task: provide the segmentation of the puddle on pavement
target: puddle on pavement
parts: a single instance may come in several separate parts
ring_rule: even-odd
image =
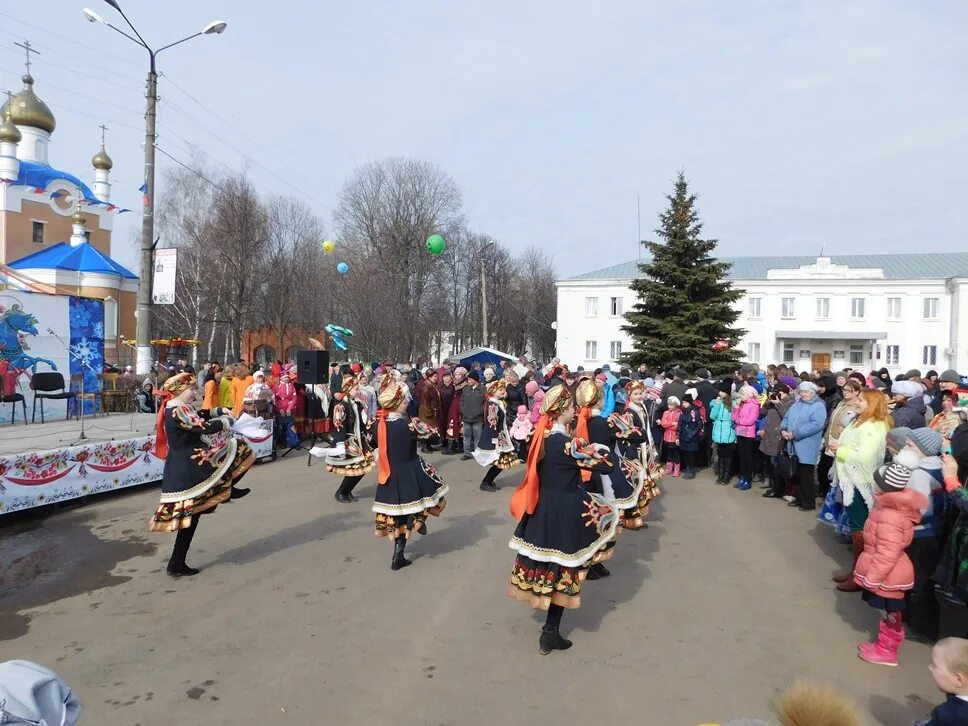
[[[63,517],[45,517],[0,527],[0,641],[16,639],[29,631],[31,617],[23,611],[94,590],[113,587],[131,580],[131,576],[110,574],[118,564],[136,557],[152,555],[157,551],[157,543],[149,538],[148,534],[126,529],[117,534],[108,534],[103,520],[99,521],[93,514],[74,513]],[[120,537],[124,539],[101,539],[94,531],[100,531],[103,537]]]

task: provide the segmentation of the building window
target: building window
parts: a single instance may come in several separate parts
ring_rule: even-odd
[[[886,345],[886,365],[899,365],[899,345]]]
[[[760,343],[752,342],[748,344],[748,351],[749,355],[748,357],[751,362],[758,362],[760,358]]]
[[[783,363],[790,363],[794,362],[794,343],[784,343],[783,348]]]
[[[109,297],[104,300],[104,339],[107,341],[112,341],[117,338],[118,320],[118,302],[113,298]]]
[[[851,319],[863,319],[865,316],[865,298],[856,297],[851,299]]]
[[[785,319],[790,319],[795,317],[795,298],[791,297],[783,297],[781,300],[781,317]]]
[[[585,297],[585,313],[586,317],[598,317],[598,297]]]
[[[816,319],[828,319],[830,311],[830,299],[825,297],[817,298],[816,303]]]
[[[621,358],[622,354],[622,341],[610,341],[610,357],[612,361],[617,361]]]
[[[610,315],[614,317],[618,317],[623,315],[623,298],[619,297],[610,297]]]
[[[888,319],[896,320],[901,318],[901,297],[889,297],[887,300],[887,315]]]
[[[597,361],[597,341],[586,341],[585,346],[585,357],[586,361]]]
[[[922,364],[932,366],[936,365],[937,355],[937,346],[932,345],[930,346],[924,346],[923,349]]]
[[[864,358],[865,356],[863,344],[850,344],[849,361],[851,365],[860,365],[864,364]]]
[[[35,244],[44,244],[44,222],[33,221],[32,226],[32,239]]]
[[[926,320],[937,320],[939,317],[939,298],[925,298],[923,302],[923,318]]]
[[[749,300],[749,319],[760,319],[762,311],[762,299],[759,297],[751,297]]]

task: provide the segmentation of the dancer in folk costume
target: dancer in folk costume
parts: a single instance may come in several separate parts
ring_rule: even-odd
[[[603,494],[613,500],[615,508],[621,512],[621,523],[625,529],[638,530],[644,528],[639,506],[639,498],[644,484],[637,456],[633,459],[620,456],[617,465],[607,473],[586,471],[582,473],[591,491]],[[613,413],[606,418],[601,417],[601,408],[603,400],[603,391],[597,381],[587,379],[580,382],[576,390],[575,400],[579,408],[575,429],[575,435],[592,443],[606,446],[610,452],[614,452],[619,438],[634,435],[635,431],[624,417]]]
[[[409,398],[407,386],[386,375],[381,383],[374,435],[375,453],[378,464],[378,485],[372,510],[376,514],[375,529],[376,536],[387,537],[395,544],[390,568],[395,571],[412,563],[405,558],[405,545],[412,531],[427,534],[426,519],[429,515],[439,516],[446,504],[447,486],[433,467],[417,455],[417,441],[434,435],[434,431],[417,419],[409,420],[406,415]]]
[[[197,396],[197,382],[194,375],[182,372],[167,379],[159,394],[163,401],[157,413],[155,455],[165,459],[160,504],[150,521],[150,530],[156,532],[177,532],[172,554],[167,566],[167,573],[174,577],[195,575],[199,571],[186,565],[186,556],[198,525],[200,514],[213,511],[221,503],[247,495],[250,490],[233,487],[254,463],[255,457],[249,446],[235,438],[230,431],[233,420],[227,409],[197,409],[192,405]],[[213,436],[226,431],[226,436]]]
[[[627,400],[625,410],[625,417],[631,429],[623,436],[618,437],[619,450],[623,457],[638,462],[643,483],[638,502],[640,513],[643,519],[649,514],[650,502],[660,494],[658,483],[661,479],[662,473],[655,444],[652,437],[652,420],[647,405],[647,387],[642,380],[632,380],[626,386]]]
[[[349,503],[359,501],[351,492],[359,482],[374,466],[374,457],[367,433],[367,422],[365,408],[356,395],[358,385],[357,376],[345,373],[342,377],[341,395],[339,399],[334,397],[330,416],[333,428],[332,439],[334,447],[313,447],[309,453],[325,460],[328,471],[342,475],[343,479],[334,496],[340,503]]]
[[[480,465],[488,469],[480,486],[483,491],[494,492],[498,490],[495,480],[502,471],[509,469],[520,461],[516,452],[508,430],[506,405],[507,385],[504,379],[491,381],[487,388],[487,399],[484,406],[484,419],[480,441],[472,455]]]
[[[464,454],[462,419],[460,411],[461,400],[464,388],[467,384],[467,369],[459,365],[454,371],[453,378],[453,396],[447,409],[446,424],[442,432],[446,442],[446,446],[443,452],[445,455]]]
[[[547,615],[539,640],[539,650],[544,655],[556,649],[565,650],[573,644],[560,635],[559,630],[564,608],[579,608],[581,587],[591,564],[603,556],[604,548],[614,539],[618,521],[617,512],[602,494],[592,493],[584,486],[580,475],[588,471],[608,473],[613,467],[607,447],[571,437],[566,430],[574,415],[574,402],[564,385],[557,385],[548,391],[542,405],[542,412],[529,449],[525,479],[512,496],[509,512],[519,522],[508,545],[518,553],[512,570],[509,595],[514,599],[529,602],[534,608],[547,610]]]

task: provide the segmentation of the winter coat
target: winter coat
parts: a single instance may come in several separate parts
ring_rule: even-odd
[[[827,428],[824,437],[824,447],[826,455],[833,457],[835,453],[830,447],[832,442],[838,441],[843,431],[856,417],[856,412],[850,402],[842,400],[834,410],[829,419]]]
[[[760,403],[755,399],[750,399],[739,402],[733,409],[731,415],[732,420],[736,428],[737,437],[754,438],[756,434],[756,423],[760,413]]]
[[[297,396],[295,386],[291,383],[278,383],[274,389],[274,395],[276,408],[282,416],[292,416],[295,409]]]
[[[836,379],[833,375],[828,374],[819,378],[816,382],[818,386],[823,386],[825,392],[821,397],[826,407],[828,419],[843,399],[842,392],[837,388]]]
[[[927,504],[927,499],[922,493],[906,487],[899,492],[876,493],[874,506],[864,526],[864,550],[854,567],[854,581],[861,587],[876,595],[890,599],[903,599],[905,592],[912,589],[914,584],[914,567],[905,550],[913,541],[914,527],[921,519],[921,511]]]
[[[537,425],[540,419],[541,414],[540,410],[543,402],[544,392],[538,391],[533,398],[533,401],[530,408],[530,419],[532,424]]]
[[[695,385],[698,395],[698,400],[702,402],[706,411],[710,410],[713,402],[718,398],[719,389],[714,384],[707,380],[702,380]]]
[[[667,406],[668,398],[673,396],[677,398],[681,401],[686,392],[691,386],[680,380],[673,380],[663,385],[662,389],[661,400],[663,407]]]
[[[781,428],[793,434],[792,445],[793,451],[801,464],[815,466],[819,461],[823,430],[826,423],[827,413],[823,400],[815,395],[809,403],[803,400],[796,401],[788,410],[781,423]]]
[[[921,396],[916,396],[906,401],[903,405],[895,406],[891,414],[894,421],[895,427],[907,427],[913,429],[924,428],[927,424],[926,413],[927,409]]]
[[[777,456],[784,445],[781,435],[782,425],[782,420],[795,401],[792,396],[788,396],[784,399],[779,401],[769,401],[765,407],[765,421],[761,431],[762,435],[759,449],[766,456]]]
[[[682,409],[678,421],[679,446],[682,451],[698,451],[699,447],[699,443],[704,424],[700,409],[696,405],[691,407]]]
[[[531,435],[534,429],[528,414],[522,414],[518,413],[509,430],[511,437],[516,440],[523,441],[527,440]]]
[[[663,430],[663,442],[671,444],[678,444],[678,423],[681,413],[681,409],[675,408],[664,411],[661,417],[661,426]]]
[[[710,417],[713,423],[712,428],[712,441],[717,444],[732,444],[736,442],[736,431],[731,416],[731,412],[726,406],[723,401],[718,398],[711,403]]]
[[[945,542],[940,562],[933,578],[940,588],[963,602],[968,604],[968,491],[965,487],[965,483],[968,478],[968,424],[962,424],[951,436],[951,454],[958,464],[958,479],[962,485],[948,492],[949,517],[954,513],[956,517]]]
[[[483,423],[483,412],[485,397],[485,390],[482,384],[475,385],[469,384],[464,387],[460,405],[460,410],[463,423]]]
[[[869,420],[861,424],[855,420],[842,432],[835,460],[835,468],[838,484],[842,490],[845,507],[852,503],[855,492],[859,492],[869,508],[873,507],[873,474],[884,461],[886,449],[887,422]]]
[[[525,388],[525,383],[521,382],[515,385],[507,384],[507,405],[509,411],[516,411],[519,405],[527,405],[527,396]]]

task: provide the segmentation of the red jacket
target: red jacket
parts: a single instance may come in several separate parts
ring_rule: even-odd
[[[902,599],[905,592],[914,587],[914,567],[905,550],[912,543],[914,527],[922,518],[921,510],[929,505],[927,499],[921,492],[907,488],[897,492],[875,493],[875,503],[864,527],[864,549],[855,566],[854,579],[858,585],[874,594],[890,599]]]
[[[678,444],[678,423],[681,413],[680,407],[674,409],[667,409],[662,415],[660,423],[664,431],[663,436],[663,441],[667,443]]]
[[[278,383],[274,389],[274,394],[276,409],[283,415],[292,415],[296,405],[296,389],[292,383]]]

